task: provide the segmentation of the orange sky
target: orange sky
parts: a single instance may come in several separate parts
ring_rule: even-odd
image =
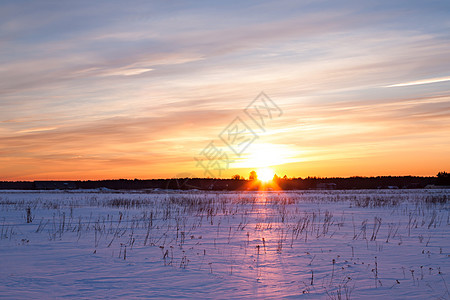
[[[0,21],[0,180],[71,179],[162,178],[188,176],[228,178],[235,174],[247,176],[252,169],[271,167],[281,176],[297,177],[318,176],[436,175],[440,171],[450,171],[450,77],[448,9],[412,4],[408,7],[391,6],[388,1],[375,7],[360,2],[346,5],[282,1],[278,2],[234,3],[207,6],[198,3],[189,7],[182,3],[126,5],[106,3],[93,7],[88,3],[62,3],[49,7],[35,3],[27,8],[13,2],[4,1],[0,6],[3,15]],[[258,136],[241,154],[235,154],[220,136],[238,116]],[[243,111],[261,92],[265,92],[280,111],[267,119],[263,131]],[[224,169],[206,171],[196,160],[212,140],[231,161]]]

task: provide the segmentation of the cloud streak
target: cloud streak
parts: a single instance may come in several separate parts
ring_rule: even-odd
[[[450,81],[450,76],[445,76],[447,77],[442,77],[426,79],[408,82],[395,84],[386,86],[387,87],[401,87],[410,86],[427,84],[438,83],[443,82]]]

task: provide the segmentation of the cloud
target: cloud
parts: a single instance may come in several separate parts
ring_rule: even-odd
[[[34,132],[49,131],[57,129],[57,127],[38,127],[36,128],[32,128],[20,130],[21,131],[16,132],[16,134],[30,133]]]
[[[419,85],[436,83],[450,81],[450,76],[445,76],[447,77],[441,77],[426,79],[413,81],[409,82],[394,84],[386,86],[384,87],[399,87],[410,86]]]
[[[150,68],[122,68],[116,70],[110,71],[106,74],[102,76],[130,76],[142,74],[154,70]]]

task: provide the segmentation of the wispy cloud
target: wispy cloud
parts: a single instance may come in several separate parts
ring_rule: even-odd
[[[130,76],[142,74],[154,70],[150,68],[122,68],[120,69],[119,69],[111,71],[104,75],[113,76]]]
[[[447,77],[441,77],[426,79],[419,80],[408,82],[401,83],[389,85],[385,87],[399,87],[410,86],[419,85],[436,83],[450,81],[450,76],[445,76]]]
[[[24,129],[16,132],[16,134],[29,133],[36,132],[49,131],[57,129],[57,127],[37,127],[39,128],[34,128]]]

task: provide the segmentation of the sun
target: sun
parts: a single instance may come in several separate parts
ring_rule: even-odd
[[[257,169],[257,175],[258,179],[262,181],[263,182],[268,182],[272,181],[275,174],[275,172],[270,168],[259,168],[261,169]]]

